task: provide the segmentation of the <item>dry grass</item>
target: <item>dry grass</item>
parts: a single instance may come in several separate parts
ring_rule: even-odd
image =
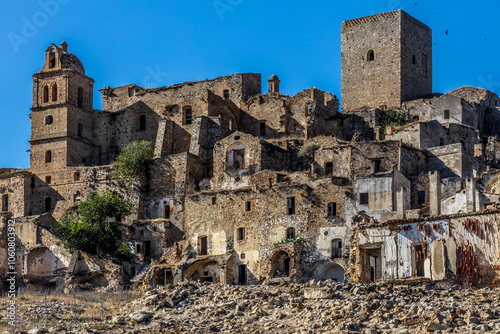
[[[58,325],[71,326],[75,326],[75,300],[73,294],[53,293],[55,292],[47,293],[47,309],[45,306],[45,294],[40,292],[25,293],[21,292],[15,299],[16,303],[16,315],[18,319],[18,330],[27,330],[39,327],[46,327],[47,319],[50,327]],[[104,317],[105,323],[102,322],[101,305],[101,299],[99,291],[85,291],[76,293],[76,314],[78,325],[84,324],[88,327],[96,329],[106,329],[110,326],[108,321],[114,316],[118,314],[118,311],[125,307],[127,303],[127,292],[123,291],[115,292],[102,292],[102,300]],[[6,295],[0,296],[0,331],[11,329],[7,321],[7,306],[11,303]],[[128,291],[128,299],[130,303],[135,299],[142,295],[139,291]]]

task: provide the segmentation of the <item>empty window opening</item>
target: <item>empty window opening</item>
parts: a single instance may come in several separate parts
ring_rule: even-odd
[[[45,154],[45,163],[49,163],[52,162],[52,155],[51,151],[47,151]]]
[[[212,205],[216,205],[217,199],[216,197],[212,197]]]
[[[412,276],[416,276],[421,277],[425,275],[424,268],[424,261],[427,256],[427,252],[426,245],[424,244],[416,244],[412,245],[412,253],[413,271]]]
[[[164,218],[169,219],[170,217],[170,205],[166,204],[163,207],[163,214]]]
[[[204,236],[200,238],[200,248],[199,255],[207,255],[208,253],[208,238],[205,236]]]
[[[422,72],[422,73],[426,78],[428,75],[427,56],[427,55],[423,53],[421,55],[422,64],[421,62]]]
[[[184,110],[184,124],[187,125],[192,124],[192,111],[191,107],[186,107]]]
[[[289,227],[288,229],[287,227],[286,234],[286,239],[291,239],[295,238],[295,228],[291,227]]]
[[[251,203],[252,202],[249,201],[245,202],[245,211],[249,212],[250,210],[251,212]]]
[[[140,115],[139,116],[139,131],[145,131],[146,129],[146,115],[144,114]]]
[[[79,181],[80,179],[80,174],[81,176],[80,172],[75,172],[74,175],[74,181]]]
[[[6,212],[9,211],[9,196],[10,195],[6,194],[2,196],[2,212]]]
[[[309,103],[307,103],[305,107],[305,116],[306,116],[310,115],[311,111],[311,104]]]
[[[425,202],[425,191],[419,191],[418,194],[418,204],[424,204]]]
[[[342,240],[340,239],[335,239],[333,240],[332,241],[332,259],[341,258],[342,256]]]
[[[51,197],[47,197],[44,202],[44,212],[50,212],[52,209],[52,201]]]
[[[52,87],[52,101],[54,102],[58,100],[58,95],[57,97],[58,92],[57,88],[57,84],[54,84]]]
[[[374,159],[373,162],[373,171],[374,173],[378,173],[381,172],[381,159]]]
[[[134,277],[136,274],[136,269],[133,265],[131,268],[130,266],[130,272],[132,277]]]
[[[444,138],[440,138],[440,146],[444,146],[445,145],[445,141]]]
[[[141,246],[138,242],[136,246],[136,254],[140,254],[141,252]]]
[[[325,176],[332,176],[333,174],[333,162],[326,162],[325,165]]]
[[[51,184],[51,176],[46,176],[45,179],[45,183],[47,184]]]
[[[419,116],[415,115],[414,117],[413,115],[413,121],[416,122],[414,121],[419,121]]]
[[[241,253],[240,257],[241,259],[245,259],[246,258],[246,254],[245,253]]]
[[[450,111],[448,110],[444,110],[443,117],[446,121],[447,120],[450,118]]]
[[[49,102],[49,89],[47,85],[46,84],[43,88],[43,94],[42,92],[43,102],[45,103]]]
[[[337,212],[336,203],[332,202],[333,203],[328,203],[327,208],[327,213],[328,217],[333,217],[337,215]]]
[[[76,202],[80,200],[81,199],[81,195],[80,191],[77,191],[74,195],[74,202]]]
[[[367,54],[367,61],[373,61],[375,57],[374,51],[373,50],[369,50]]]
[[[237,240],[244,240],[245,238],[245,228],[238,228],[237,231]]]
[[[44,121],[45,125],[52,125],[53,123],[53,116],[51,115],[47,115],[46,117],[45,115]]]
[[[245,167],[245,151],[244,149],[240,149],[238,150],[234,150],[233,153],[233,169],[237,170],[242,169]]]
[[[288,197],[287,200],[287,213],[288,215],[292,215],[295,214],[295,197]]]
[[[135,87],[129,87],[128,91],[128,95],[129,97],[133,97],[135,94]]]
[[[359,202],[360,200],[360,205],[368,205],[369,203],[369,198],[368,193],[360,193],[360,197]]]
[[[260,123],[259,134],[261,136],[266,136],[266,123],[265,121],[261,121]]]
[[[416,65],[416,57],[414,54],[412,57],[412,61],[413,65]]]
[[[284,276],[289,276],[290,274],[290,258],[286,258],[284,261],[283,266],[283,272]]]
[[[81,137],[83,136],[83,127],[82,123],[78,123],[78,136]]]
[[[246,265],[242,265],[238,266],[238,284],[241,285],[246,285],[247,283],[247,269]]]
[[[80,86],[78,89],[77,102],[77,106],[80,108],[84,107],[83,106],[83,90]]]
[[[229,99],[230,96],[229,91],[230,90],[225,90],[224,89],[223,94],[224,99]]]
[[[151,255],[151,241],[144,241],[144,256],[146,257],[150,257]]]
[[[55,66],[55,53],[54,49],[52,49],[49,54],[49,68],[54,68]]]

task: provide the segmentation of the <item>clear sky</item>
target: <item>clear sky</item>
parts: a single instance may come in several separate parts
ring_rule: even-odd
[[[498,20],[500,1],[426,0],[277,1],[249,0],[152,0],[148,1],[126,0],[33,0],[11,1],[3,0],[0,4],[0,79],[0,142],[0,167],[29,167],[29,152],[30,122],[28,117],[32,101],[32,74],[40,70],[44,62],[44,51],[52,43],[58,45],[65,39],[71,51],[82,61],[88,75],[94,79],[94,108],[101,109],[101,95],[97,90],[105,86],[114,87],[134,83],[146,87],[155,87],[237,73],[252,72],[261,73],[264,87],[269,76],[275,73],[281,78],[281,93],[293,95],[309,87],[316,87],[341,97],[340,48],[340,27],[342,21],[401,8],[433,29],[434,46],[433,53],[434,91],[444,93],[464,85],[482,87],[500,93],[500,69],[498,57],[500,49],[500,27]]]

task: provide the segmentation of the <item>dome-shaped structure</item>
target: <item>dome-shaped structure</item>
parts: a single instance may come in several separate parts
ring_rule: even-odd
[[[277,75],[276,74],[272,74],[268,81],[269,85],[269,93],[279,93],[279,87],[280,81]]]
[[[59,48],[54,44],[47,48],[46,53],[46,58],[45,63],[42,69],[42,72],[47,71],[58,70],[65,69],[72,70],[81,74],[85,75],[85,71],[83,65],[79,59],[73,54],[67,51],[68,47],[67,43],[63,41]]]
[[[73,54],[68,52],[63,52],[60,59],[61,63],[61,68],[66,69],[70,69],[85,75],[85,71],[83,65],[79,59]]]

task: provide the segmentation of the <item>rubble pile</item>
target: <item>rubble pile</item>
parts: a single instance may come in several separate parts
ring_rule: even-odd
[[[166,332],[205,333],[215,332],[224,333],[364,333],[368,334],[383,333],[467,333],[474,331],[500,333],[500,288],[469,289],[457,286],[441,288],[429,282],[417,285],[327,283],[278,286],[237,286],[213,284],[190,283],[183,285],[150,290],[141,298],[133,302],[123,313],[113,318],[114,323],[128,324],[127,329],[132,324],[146,332],[161,328]]]
[[[226,333],[361,333],[365,334],[386,333],[469,333],[473,332],[500,333],[500,288],[469,289],[458,285],[450,286],[440,286],[427,282],[411,285],[381,283],[375,284],[362,284],[323,282],[300,285],[296,284],[285,284],[278,286],[238,286],[207,283],[187,282],[180,285],[170,285],[147,291],[140,297],[117,311],[99,326],[80,325],[75,328],[72,323],[61,323],[57,328],[33,329],[27,333]]]

